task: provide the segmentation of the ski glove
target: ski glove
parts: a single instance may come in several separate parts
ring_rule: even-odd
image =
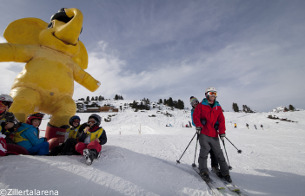
[[[219,135],[221,140],[224,141],[224,139],[226,135],[225,134],[221,134]]]
[[[201,133],[201,129],[203,128],[200,127],[196,127],[196,131],[198,135]]]

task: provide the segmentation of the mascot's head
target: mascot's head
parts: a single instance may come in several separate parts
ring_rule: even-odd
[[[4,36],[9,43],[31,45],[41,45],[50,48],[68,55],[83,69],[86,69],[88,64],[88,55],[85,47],[81,41],[79,41],[79,36],[82,31],[83,17],[81,11],[75,8],[62,8],[56,13],[52,16],[49,24],[37,18],[25,18],[17,20],[9,24],[4,33]]]

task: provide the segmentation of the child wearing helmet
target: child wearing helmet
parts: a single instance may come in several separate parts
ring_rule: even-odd
[[[8,111],[8,109],[9,109],[13,102],[13,99],[10,95],[6,94],[1,94],[0,97],[0,102],[6,106]]]
[[[49,144],[46,140],[46,138],[39,138],[39,132],[37,128],[32,125],[25,123],[20,122],[15,125],[15,128],[13,140],[16,144],[23,147],[32,155],[48,155],[49,153]]]
[[[40,134],[40,132],[39,127],[43,118],[45,114],[38,112],[36,113],[30,114],[27,119],[26,123],[30,125],[33,125],[38,131],[38,138]]]
[[[75,150],[75,145],[77,144],[77,140],[79,136],[80,133],[79,132],[80,128],[84,126],[85,125],[80,125],[80,122],[81,120],[79,116],[75,115],[76,116],[72,116],[69,120],[70,128],[69,127],[66,131],[65,138],[65,142],[59,146],[57,146],[51,149],[50,155],[54,156],[59,155],[73,155],[78,154]]]
[[[75,149],[78,153],[83,154],[86,159],[86,163],[87,165],[91,165],[94,159],[97,159],[102,148],[102,144],[103,146],[107,141],[106,131],[101,127],[100,128],[101,118],[98,114],[93,114],[89,116],[87,126],[82,130],[78,140],[80,140],[79,141],[75,147]]]
[[[202,102],[198,104],[193,113],[193,118],[197,131],[200,132],[199,141],[200,145],[199,166],[200,174],[205,181],[210,181],[207,165],[207,159],[210,149],[212,149],[215,155],[220,166],[220,172],[217,174],[229,182],[232,182],[229,172],[229,167],[227,164],[220,146],[218,135],[223,142],[225,135],[225,120],[222,109],[218,101],[216,101],[217,93],[216,89],[214,87],[206,88],[205,94],[206,98],[204,98]],[[202,122],[204,118],[204,123]]]
[[[27,150],[23,147],[18,145],[14,143],[15,130],[17,123],[18,123],[13,113],[7,112],[6,111],[3,117],[4,121],[1,122],[1,124],[0,129],[2,134],[2,138],[6,138],[5,139],[5,141],[2,139],[2,144],[6,143],[6,149],[7,147],[6,155],[12,155],[25,154],[25,155],[29,154]],[[1,109],[1,104],[3,103],[0,103],[0,111]]]
[[[80,121],[81,121],[79,116],[75,115],[76,116],[72,116],[69,120],[70,128],[67,129],[66,132],[67,133],[65,137],[65,141],[66,140],[70,138],[77,140],[75,139],[77,139],[79,135]]]
[[[5,120],[4,116],[7,111],[8,111],[10,107],[13,102],[13,98],[9,95],[5,94],[1,94],[0,97],[0,105],[1,103],[0,110],[0,124],[5,121]]]
[[[198,99],[196,97],[192,96],[190,98],[190,103],[192,107],[191,111],[192,125],[195,126],[193,119],[193,114],[195,109],[199,103]]]

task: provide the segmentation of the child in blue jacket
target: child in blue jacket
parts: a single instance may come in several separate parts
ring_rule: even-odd
[[[16,144],[21,146],[25,148],[31,155],[48,155],[49,153],[49,144],[46,140],[46,138],[39,138],[38,131],[34,126],[24,123],[18,123],[16,126],[16,130],[14,133],[14,137],[13,139]]]

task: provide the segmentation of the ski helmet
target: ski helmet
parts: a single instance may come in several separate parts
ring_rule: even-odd
[[[98,127],[101,123],[101,117],[100,116],[96,114],[93,114],[89,116],[88,120],[91,118],[95,119],[96,123],[95,122],[95,127],[97,125]]]
[[[1,94],[0,97],[0,102],[1,102],[6,106],[10,107],[13,102],[13,99],[10,95],[6,94]]]
[[[73,125],[74,120],[78,119],[80,123],[80,117],[76,115],[75,115],[71,117],[69,121],[69,123],[72,127]]]
[[[192,96],[190,98],[190,103],[193,108],[195,107],[195,105],[199,103],[198,99],[196,97]]]
[[[45,114],[38,112],[36,113],[30,114],[27,119],[26,123],[32,125],[32,121],[33,119],[37,119],[42,120]]]
[[[4,117],[6,122],[11,122],[15,124],[16,125],[18,121],[16,119],[13,113],[9,112],[6,112]]]
[[[214,87],[210,87],[206,89],[205,94],[205,95],[208,99],[211,93],[214,97],[215,96],[216,99],[217,95],[217,91]]]

